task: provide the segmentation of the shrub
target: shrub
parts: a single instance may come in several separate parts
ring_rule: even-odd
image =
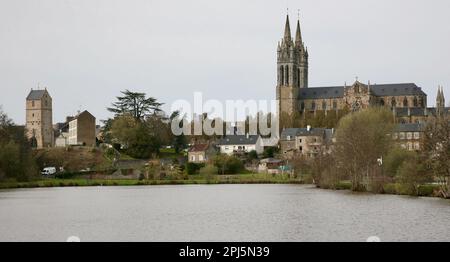
[[[425,196],[429,197],[434,196],[435,191],[439,189],[439,186],[435,185],[422,185],[418,187],[418,195],[421,196]]]
[[[185,168],[187,174],[190,175],[197,174],[199,170],[205,166],[205,164],[201,163],[197,163],[187,162]]]
[[[244,166],[241,160],[233,156],[230,156],[223,154],[214,157],[213,161],[214,165],[218,168],[220,174],[236,174],[244,170]]]
[[[218,168],[213,165],[206,165],[206,166],[200,169],[200,174],[204,176],[207,181],[209,181],[213,179],[216,174],[217,176],[218,172]]]

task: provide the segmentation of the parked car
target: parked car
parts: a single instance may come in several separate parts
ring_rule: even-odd
[[[57,173],[55,172],[57,172],[55,167],[47,167],[43,169],[41,173],[44,176],[53,175]]]

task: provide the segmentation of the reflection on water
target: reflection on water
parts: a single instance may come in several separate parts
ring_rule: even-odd
[[[72,236],[79,237],[83,241],[365,241],[372,237],[377,237],[382,241],[450,241],[450,201],[432,198],[417,198],[383,195],[359,194],[321,190],[309,186],[289,185],[196,185],[190,186],[103,187],[75,188],[50,188],[7,190],[0,191],[0,241],[65,241]]]

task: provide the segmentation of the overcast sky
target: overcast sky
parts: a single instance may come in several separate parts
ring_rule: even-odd
[[[277,42],[282,38],[287,5],[291,18],[291,27],[293,31],[299,8],[303,38],[310,54],[310,86],[343,85],[345,81],[352,83],[357,75],[362,82],[381,83],[413,82],[422,87],[428,95],[428,105],[434,105],[438,85],[444,85],[446,99],[450,101],[450,0],[306,0],[291,1],[196,0],[192,1],[146,0],[0,0],[0,104],[16,123],[23,124],[25,120],[25,98],[31,88],[47,87],[53,99],[53,122],[63,121],[66,115],[74,114],[80,109],[87,109],[99,119],[104,119],[111,115],[105,110],[121,90],[127,89],[146,92],[168,105],[176,99],[192,100],[194,91],[202,91],[206,99],[275,99]]]

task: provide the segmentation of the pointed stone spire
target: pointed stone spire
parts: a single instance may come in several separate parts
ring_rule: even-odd
[[[289,21],[289,15],[287,15],[286,20],[285,28],[284,37],[285,42],[290,42],[292,40],[291,35],[291,33]]]
[[[297,47],[299,47],[303,44],[302,39],[301,32],[300,23],[298,19],[297,23],[296,34],[295,43]]]

